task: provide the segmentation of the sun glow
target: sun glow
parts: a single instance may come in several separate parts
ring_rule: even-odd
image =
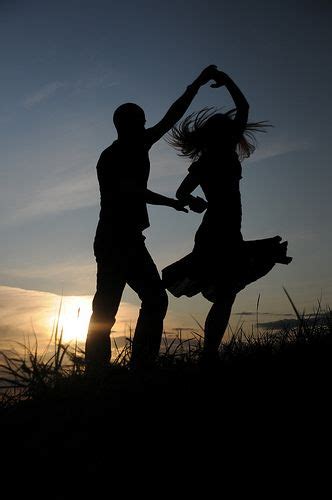
[[[52,316],[50,319],[51,326],[53,331],[58,323],[58,332],[63,332],[63,342],[69,342],[74,341],[83,342],[85,341],[88,329],[92,308],[92,297],[88,296],[71,296],[69,297],[63,297],[58,315]]]

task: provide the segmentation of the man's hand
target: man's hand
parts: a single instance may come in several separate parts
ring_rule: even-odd
[[[184,202],[180,200],[175,199],[173,200],[172,201],[172,206],[175,210],[180,211],[187,213],[188,213],[188,209],[185,208],[185,204]]]
[[[188,213],[188,211],[185,207],[189,203],[182,200],[180,200],[176,199],[165,196],[147,189],[146,192],[146,202],[150,204],[157,205],[165,206],[173,208],[178,211],[182,211]]]

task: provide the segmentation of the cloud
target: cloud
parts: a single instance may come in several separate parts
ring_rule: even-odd
[[[65,88],[69,91],[74,93],[79,93],[85,90],[90,90],[98,88],[108,88],[116,85],[119,83],[114,78],[114,72],[111,70],[104,70],[99,68],[95,68],[91,70],[90,74],[76,80],[70,81],[56,81],[50,82],[42,86],[34,92],[27,96],[23,101],[23,106],[28,109],[30,109],[53,96],[60,88]]]
[[[296,328],[299,324],[299,321],[296,317],[291,319],[283,319],[275,321],[264,322],[257,325],[268,330],[279,330],[292,328]],[[305,315],[305,324],[308,326],[318,323],[326,321],[327,317],[328,317],[329,313],[321,313],[316,315],[312,314]]]
[[[48,316],[56,312],[58,301],[55,295],[47,293],[2,286],[0,286],[0,298],[2,306],[0,310],[0,348],[10,347],[12,342],[22,341],[25,335],[29,335],[33,333],[33,325],[41,341],[45,341],[47,332],[50,326],[48,322]]]
[[[73,341],[76,337],[83,348],[91,313],[93,295],[73,295],[61,297],[59,294],[0,285],[0,351],[9,351],[13,348],[22,353],[22,347],[18,346],[17,342],[30,343],[34,346],[34,331],[38,342],[39,351],[42,352],[48,346],[54,324],[57,322],[60,309],[60,329],[64,327],[64,342]],[[134,304],[128,301],[122,301],[118,312],[116,321],[111,339],[116,340],[119,347],[124,346],[124,339],[134,332],[139,312],[139,304]],[[171,310],[167,315],[164,325],[165,332],[173,338],[179,334],[179,325],[184,325],[181,329],[182,338],[192,338],[195,327],[188,326],[189,319],[188,315],[179,314]]]
[[[85,170],[81,170],[74,172],[67,171],[62,174],[63,178],[59,181],[55,181],[53,184],[40,187],[38,191],[31,193],[30,199],[27,200],[25,204],[9,215],[6,222],[10,224],[24,221],[38,217],[44,217],[51,214],[57,214],[62,213],[68,210],[73,210],[86,207],[97,206],[99,203],[99,198],[98,185],[94,169]]]
[[[91,313],[92,296],[63,296],[46,292],[4,286],[0,286],[0,350],[9,349],[16,346],[16,342],[26,341],[29,336],[33,344],[33,335],[35,331],[39,347],[43,349],[49,342],[54,324],[59,319],[60,328],[64,328],[64,341],[71,341],[75,336],[84,343]],[[138,314],[138,306],[122,301],[117,317],[116,328],[113,333],[116,337],[126,335],[130,324],[135,322]]]
[[[258,326],[268,330],[279,330],[291,328],[295,327],[298,325],[298,321],[295,317],[294,319],[283,319],[275,321],[268,322],[258,323]]]
[[[92,89],[99,88],[109,88],[118,85],[118,81],[114,79],[115,74],[113,70],[108,70],[101,69],[92,71],[90,75],[85,75],[84,78],[79,79],[71,83],[70,86],[74,92],[79,92]]]
[[[95,166],[96,161],[95,158],[91,159],[89,155],[83,157],[73,158],[71,162],[75,165],[70,168],[67,163],[66,170],[56,171],[57,165],[47,178],[40,181],[40,185],[33,185],[30,190],[29,195],[25,192],[21,200],[18,201],[19,205],[7,215],[4,224],[10,225],[37,218],[63,213],[67,211],[90,207],[98,207],[100,202],[99,195],[99,189]],[[168,176],[170,168],[165,159],[161,163],[167,167],[162,168],[158,159],[151,167],[155,174],[152,177],[152,182],[148,185],[160,191],[160,186],[157,185],[163,175],[163,170]],[[163,192],[168,191],[169,187],[163,185],[161,189]],[[178,165],[171,168],[175,171]],[[157,177],[157,184],[155,184],[155,177]],[[179,178],[175,178],[177,182]]]
[[[258,315],[260,316],[264,315],[273,316],[280,316],[285,317],[290,316],[294,316],[294,314],[288,313],[280,313],[262,312],[258,311]],[[241,316],[255,316],[257,315],[257,311],[242,311],[244,312],[239,312],[233,313],[234,315]]]
[[[91,249],[91,259],[78,255],[71,256],[71,258],[59,259],[55,262],[53,261],[39,262],[35,264],[29,264],[12,266],[0,271],[0,283],[15,287],[19,287],[23,286],[29,289],[37,289],[46,291],[50,291],[57,294],[76,295],[94,293],[95,287],[96,264],[93,258]]]
[[[253,163],[257,162],[278,156],[294,152],[308,150],[310,147],[310,143],[307,141],[303,141],[293,140],[285,138],[278,138],[262,146],[257,148],[253,155],[244,162],[249,163]]]
[[[38,278],[42,278],[46,276],[51,277],[57,277],[63,274],[72,276],[79,274],[90,274],[95,272],[95,262],[91,263],[79,262],[77,256],[75,261],[62,261],[55,263],[48,263],[45,265],[40,264],[33,266],[18,268],[20,267],[7,268],[6,272],[0,274],[0,275],[6,275],[12,277],[18,277],[22,279],[30,278],[34,277]]]
[[[38,104],[46,100],[52,96],[57,90],[66,86],[64,82],[59,81],[55,81],[47,84],[43,86],[36,91],[25,98],[23,102],[24,107],[29,109]]]

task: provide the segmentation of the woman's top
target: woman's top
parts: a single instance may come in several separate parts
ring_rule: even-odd
[[[203,191],[208,202],[208,207],[202,223],[208,226],[211,231],[218,232],[222,232],[231,235],[241,233],[242,211],[240,188],[240,180],[242,177],[242,168],[236,152],[231,150],[226,152],[208,153],[203,154],[200,159],[195,162],[189,167],[189,171],[197,180]]]

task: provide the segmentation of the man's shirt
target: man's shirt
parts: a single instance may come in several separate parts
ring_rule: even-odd
[[[149,226],[149,221],[146,203],[146,196],[147,184],[150,171],[150,163],[148,154],[150,146],[144,139],[140,142],[132,143],[122,142],[116,139],[101,155],[97,165],[97,173],[100,190],[100,202],[101,206],[100,217],[100,225],[107,229],[123,232],[130,231],[142,231]]]

